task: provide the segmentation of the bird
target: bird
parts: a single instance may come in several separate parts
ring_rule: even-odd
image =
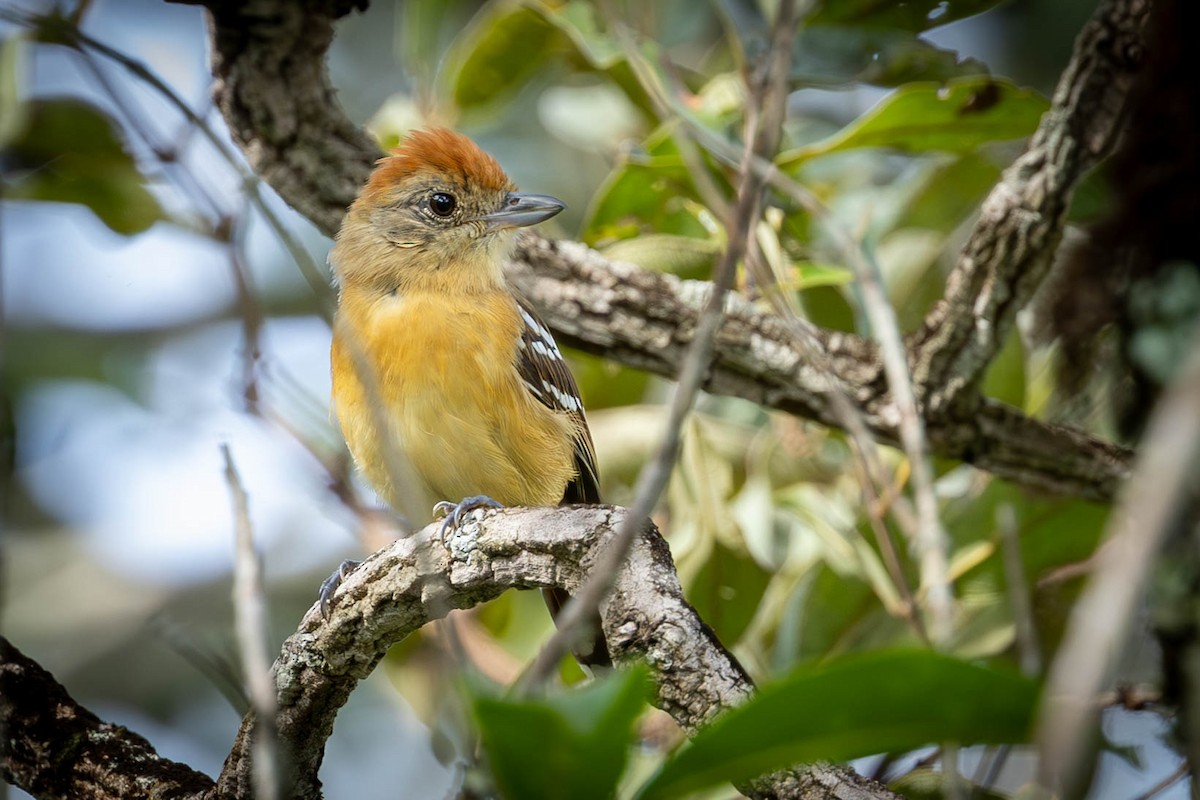
[[[355,463],[382,498],[403,514],[448,510],[447,525],[457,525],[462,511],[481,506],[543,506],[601,502],[595,451],[577,384],[549,329],[506,280],[502,266],[513,251],[516,230],[548,220],[566,207],[562,201],[548,195],[521,193],[496,160],[466,136],[444,127],[411,130],[390,154],[380,159],[344,218],[329,257],[338,290],[331,351],[333,410]],[[609,655],[597,622],[595,642],[575,648],[576,658],[586,665],[608,665]],[[543,591],[552,614],[569,598],[561,589]],[[323,603],[334,590],[322,588]]]

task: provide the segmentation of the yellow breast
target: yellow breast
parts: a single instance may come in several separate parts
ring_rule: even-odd
[[[577,432],[570,418],[538,403],[526,390],[515,365],[522,322],[515,301],[504,291],[454,298],[432,292],[411,292],[401,295],[343,293],[335,323],[332,357],[334,408],[355,461],[384,498],[410,517],[418,512],[404,508],[403,497],[418,497],[427,515],[434,502],[484,494],[505,505],[554,505],[560,501],[567,483],[575,475],[574,444]],[[363,382],[356,367],[355,349],[376,380]],[[413,474],[411,491],[398,490],[396,471]],[[391,469],[385,450],[390,440],[396,446]],[[391,433],[379,429],[381,420],[391,426]]]

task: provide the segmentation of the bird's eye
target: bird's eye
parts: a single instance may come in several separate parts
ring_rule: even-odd
[[[457,201],[455,197],[447,193],[438,192],[431,195],[429,202],[430,208],[438,217],[449,217],[457,209]]]

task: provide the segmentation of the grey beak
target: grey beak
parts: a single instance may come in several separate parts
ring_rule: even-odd
[[[480,217],[480,220],[486,223],[489,231],[495,231],[534,225],[549,219],[563,210],[566,204],[553,196],[512,192],[506,195],[502,209]]]

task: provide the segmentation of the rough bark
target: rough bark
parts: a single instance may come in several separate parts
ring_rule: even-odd
[[[437,523],[372,555],[347,577],[337,592],[328,621],[314,605],[284,645],[274,668],[279,708],[277,727],[285,785],[281,796],[300,799],[321,797],[318,771],[335,716],[359,681],[368,675],[391,646],[451,609],[473,607],[511,588],[579,588],[597,554],[620,526],[625,510],[604,505],[572,508],[508,509],[473,514],[443,541]],[[135,734],[103,723],[77,705],[43,672],[38,683],[14,679],[40,670],[6,645],[0,668],[4,683],[6,737],[23,744],[5,752],[5,775],[22,787],[40,786],[42,798],[252,797],[250,745],[254,719],[246,717],[218,782],[160,758]],[[648,663],[656,682],[656,703],[689,732],[747,698],[754,689],[748,677],[685,600],[667,545],[651,525],[638,537],[601,610],[603,628],[615,663]],[[750,796],[765,798],[895,798],[887,789],[839,765],[814,765],[772,775],[744,788]],[[39,746],[38,721],[56,718],[85,720],[80,730],[65,728],[53,748]],[[58,784],[61,759],[74,760],[70,775],[81,774],[90,784]],[[22,697],[29,708],[11,714],[9,697]]]
[[[79,706],[48,672],[0,636],[0,775],[7,781],[40,798],[65,798],[95,800],[127,800],[138,797],[154,797],[163,800],[194,797],[213,785],[212,779],[184,765],[160,757],[146,740],[123,727],[104,722],[86,709]]]
[[[944,298],[931,310],[913,344],[911,356],[915,383],[925,401],[927,414],[935,418],[955,407],[962,398],[976,396],[985,370],[998,353],[1015,323],[1018,311],[1025,307],[1050,270],[1065,228],[1065,218],[1074,189],[1089,170],[1110,153],[1122,129],[1130,93],[1143,59],[1145,28],[1151,5],[1150,0],[1123,0],[1103,3],[1078,37],[1070,64],[1061,76],[1050,108],[1024,153],[1005,172],[983,204],[981,214],[949,278]]]

